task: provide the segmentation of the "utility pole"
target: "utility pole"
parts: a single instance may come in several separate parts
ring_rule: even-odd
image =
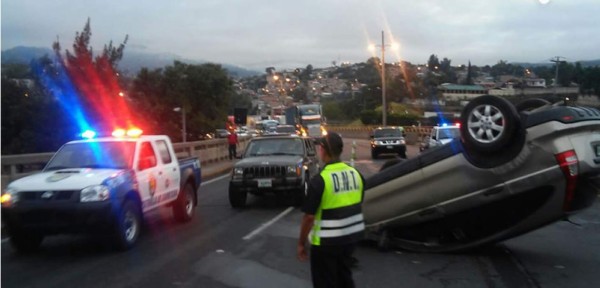
[[[386,80],[385,53],[384,32],[383,30],[381,33],[381,52],[382,56],[381,60],[382,64],[382,114],[382,124],[383,126],[387,126],[387,115],[386,94]]]
[[[555,98],[557,96],[558,78],[559,64],[565,61],[560,60],[560,58],[562,58],[564,59],[565,57],[558,56],[554,57],[556,58],[550,59],[550,61],[555,63],[555,75],[554,90],[554,94]]]

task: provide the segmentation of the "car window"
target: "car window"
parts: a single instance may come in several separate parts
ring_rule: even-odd
[[[381,137],[401,137],[402,135],[402,133],[400,129],[378,129],[374,131],[374,137],[378,138]]]
[[[439,139],[451,139],[456,138],[460,136],[460,131],[461,130],[452,128],[450,129],[441,129],[439,132]]]
[[[157,165],[157,161],[156,157],[155,152],[150,142],[142,142],[140,148],[139,161],[138,168],[141,170],[154,167]]]
[[[246,157],[264,156],[273,155],[303,155],[304,153],[302,139],[298,138],[275,138],[273,139],[263,139],[249,142],[247,150]]]
[[[163,164],[168,164],[172,162],[171,154],[170,153],[169,148],[165,140],[158,140],[160,141],[156,141],[156,145]]]

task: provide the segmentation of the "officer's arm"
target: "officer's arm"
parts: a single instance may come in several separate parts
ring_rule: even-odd
[[[300,230],[300,235],[298,241],[298,246],[304,246],[305,248],[308,237],[308,235],[311,229],[314,222],[314,215],[310,214],[304,214],[301,225]]]

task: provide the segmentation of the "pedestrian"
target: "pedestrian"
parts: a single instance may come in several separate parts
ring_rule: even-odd
[[[353,255],[356,243],[364,236],[364,224],[362,212],[362,204],[364,193],[364,178],[356,169],[340,161],[340,156],[343,149],[343,142],[340,135],[332,132],[318,140],[321,159],[325,165],[320,173],[311,178],[302,210],[304,214],[300,229],[300,234],[297,246],[297,257],[301,262],[310,259],[312,283],[314,287],[354,287],[351,268],[356,261]],[[307,251],[307,242],[310,242],[310,258]]]
[[[230,129],[230,132],[228,136],[227,137],[229,146],[228,151],[229,149],[229,159],[231,160],[237,157],[237,151],[236,153],[237,146],[239,143],[238,137],[234,129]]]

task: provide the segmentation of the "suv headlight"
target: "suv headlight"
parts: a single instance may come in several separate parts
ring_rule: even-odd
[[[244,169],[240,167],[234,167],[233,171],[233,175],[234,177],[237,176],[243,176],[243,173]]]
[[[19,198],[19,194],[16,190],[11,188],[7,188],[2,194],[0,200],[1,198],[1,205],[5,207],[8,207],[18,202]]]
[[[96,185],[94,186],[90,186],[83,189],[80,194],[80,202],[89,202],[104,201],[108,199],[109,199],[110,194],[110,190],[107,186],[103,185]]]
[[[301,167],[303,167],[299,164],[300,165],[288,166],[287,167],[287,171],[286,171],[288,175],[295,175],[299,177],[301,176]]]

